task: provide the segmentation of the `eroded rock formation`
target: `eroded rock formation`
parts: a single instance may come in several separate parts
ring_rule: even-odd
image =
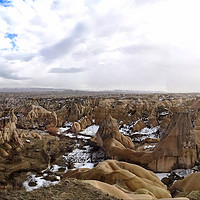
[[[43,108],[44,107],[32,105],[30,109],[29,107],[28,113],[26,110],[24,114],[25,114],[25,117],[20,119],[20,120],[18,123],[19,126],[23,128],[39,128],[48,126],[55,127],[57,126],[57,116],[55,112],[51,112]]]
[[[66,140],[59,141],[56,137],[48,135],[42,135],[34,130],[30,131],[27,130],[22,133],[23,137],[22,140],[24,144],[23,147],[20,148],[13,145],[12,146],[13,142],[10,143],[11,145],[5,143],[1,145],[2,149],[0,147],[0,189],[19,189],[23,187],[23,183],[26,179],[27,173],[32,171],[41,173],[41,171],[49,167],[52,161],[61,159],[62,161],[62,156],[61,152],[63,152],[65,148],[66,144]],[[1,150],[4,149],[8,152],[8,155],[2,156],[5,152]]]
[[[144,189],[148,191],[153,197],[160,198],[170,198],[171,196],[165,185],[162,183],[154,173],[134,164],[130,164],[125,162],[121,162],[114,160],[107,160],[105,161],[100,163],[95,167],[92,169],[88,169],[84,168],[75,170],[69,170],[64,176],[64,178],[70,177],[72,178],[76,178],[84,180],[96,180],[104,182],[114,186],[114,184],[119,188],[128,193],[137,191],[139,189]]]
[[[16,128],[17,118],[15,115],[13,109],[10,113],[10,114],[8,119],[4,118],[1,120],[0,135],[0,145],[3,144],[7,144],[7,148],[9,144],[6,143],[12,142],[15,145],[21,147],[23,146],[23,143],[21,139],[21,135],[20,131]],[[6,154],[5,152],[1,154],[5,156]],[[2,149],[1,152],[5,151],[6,150]]]
[[[47,167],[52,160],[56,159],[57,155],[57,150],[66,146],[63,142],[63,138],[67,135],[67,131],[78,133],[93,123],[100,126],[99,130],[94,140],[98,146],[103,147],[106,153],[106,157],[139,164],[155,171],[165,172],[177,168],[190,168],[199,160],[200,138],[200,110],[199,97],[194,95],[178,94],[174,95],[162,94],[153,94],[109,95],[84,96],[79,97],[75,96],[65,96],[53,97],[49,93],[47,97],[40,97],[41,93],[31,96],[24,94],[7,96],[7,94],[0,100],[0,186],[6,187],[10,184],[18,183],[17,177],[25,167],[27,171],[36,169],[41,170]],[[126,164],[118,164],[110,162],[103,166],[110,173],[113,166],[113,172],[109,176],[111,180],[115,180],[120,177],[131,185],[121,184],[124,186],[123,190],[133,186],[129,179],[124,178],[127,173],[132,178],[132,173]],[[74,124],[71,130],[69,128],[64,134],[59,136],[62,140],[58,142],[55,137],[49,136],[48,137],[29,129],[36,129],[47,130],[57,137],[58,128],[66,124],[66,129],[71,126],[64,122],[73,122]],[[146,130],[155,127],[159,129],[158,134],[164,133],[162,139],[149,138],[142,135]],[[143,138],[142,142],[139,140],[134,140],[135,132],[139,131],[145,127],[147,128],[141,134]],[[147,192],[153,198],[154,194],[150,191],[151,187],[146,189],[138,189],[134,192],[143,193]],[[123,128],[124,134],[119,133],[118,124]],[[98,186],[104,188],[104,184],[95,182]],[[70,146],[67,151],[71,152],[74,149]],[[141,178],[135,180],[142,184]],[[191,120],[189,112],[193,110]],[[98,177],[106,178],[104,175]],[[129,135],[131,139],[128,137],[124,135]],[[144,149],[148,146],[152,147]],[[81,169],[81,173],[85,170]],[[120,169],[120,173],[116,172]],[[6,168],[9,164],[9,169]],[[161,127],[162,131],[159,132]],[[135,144],[131,141],[135,141]],[[15,175],[13,179],[11,177]],[[97,147],[93,144],[96,149]]]
[[[110,157],[115,158],[116,153],[119,151],[126,149],[133,149],[134,147],[134,145],[129,137],[125,136],[119,132],[117,121],[108,114],[104,120],[101,124],[99,129],[94,139],[97,143],[98,146],[103,147],[104,147],[106,154],[107,157]]]
[[[197,160],[197,153],[195,136],[193,131],[193,127],[191,122],[190,113],[184,112],[186,113],[178,113],[173,116],[169,125],[160,141],[155,148],[152,154],[153,154],[153,161],[147,165],[151,168],[156,171],[169,171],[175,168],[192,168]]]
[[[185,178],[181,180],[177,181],[171,186],[170,190],[172,191],[176,190],[189,193],[189,192],[193,191],[200,190],[199,179],[200,181],[200,172],[197,172],[189,175]]]
[[[162,138],[153,151],[154,152],[138,152],[132,149],[134,146],[132,142],[129,137],[125,137],[118,131],[117,122],[110,116],[107,117],[103,123],[102,123],[96,136],[97,145],[104,147],[107,157],[118,159],[122,159],[132,163],[137,163],[147,167],[154,171],[167,172],[173,169],[178,168],[192,168],[197,160],[198,151],[196,148],[197,141],[194,134],[192,125],[189,113],[178,113],[173,116],[169,125]]]

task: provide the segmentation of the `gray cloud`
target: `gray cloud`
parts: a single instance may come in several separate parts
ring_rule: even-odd
[[[12,69],[10,69],[9,65],[3,61],[0,61],[0,67],[1,65],[0,70],[0,77],[5,79],[16,80],[26,80],[30,78],[27,77],[22,77],[17,74],[17,71],[16,71]]]
[[[134,3],[136,5],[140,6],[141,4],[141,6],[145,4],[153,4],[154,3],[168,1],[166,0],[150,0],[152,1],[146,0],[135,0]]]
[[[3,70],[1,67],[0,72],[0,77],[4,78],[5,79],[19,80],[23,80],[27,78],[25,78],[19,77],[14,71],[7,69],[3,68]]]
[[[165,48],[164,46],[160,46],[152,44],[139,44],[135,45],[134,43],[134,45],[130,45],[118,48],[117,50],[118,50],[123,53],[126,54],[132,54],[130,55],[137,54],[149,54],[154,53],[161,54],[166,56],[168,55],[168,51],[165,45]]]
[[[118,32],[121,27],[121,26],[118,25],[122,22],[122,18],[120,14],[113,10],[109,10],[111,11],[107,13],[103,16],[96,16],[96,18],[94,18],[95,22],[94,22],[96,25],[95,29],[96,33],[96,36],[100,38],[102,37],[104,38],[110,36],[115,33]],[[127,31],[123,29],[121,32],[125,32]]]
[[[68,69],[64,68],[51,68],[49,71],[49,73],[77,73],[86,71],[86,69],[84,68],[66,68]]]
[[[82,23],[78,23],[74,28],[70,36],[66,38],[63,39],[54,45],[50,46],[45,48],[40,51],[40,55],[42,55],[45,60],[51,60],[56,59],[65,55],[71,51],[76,44],[83,41],[83,36],[85,33],[87,29],[85,25]]]
[[[28,62],[32,60],[36,55],[34,54],[22,54],[24,53],[20,54],[13,54],[15,53],[7,55],[4,57],[8,60],[18,60]]]

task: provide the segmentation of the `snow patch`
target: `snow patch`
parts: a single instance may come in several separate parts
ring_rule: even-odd
[[[169,177],[167,176],[171,173],[155,173],[160,180],[162,180],[162,178],[167,177]]]
[[[163,111],[165,112],[161,112],[160,115],[162,116],[169,115],[169,112],[167,111]]]
[[[49,187],[50,185],[54,185],[59,183],[61,181],[52,181],[54,182],[44,180],[43,177],[36,177],[36,175],[31,173],[30,173],[28,178],[23,184],[23,185],[27,192],[29,192],[33,190],[37,189],[41,187]],[[33,182],[37,185],[35,186],[31,186],[33,187],[29,186],[30,181],[31,182]],[[60,177],[58,176],[55,177],[59,180],[60,180]]]
[[[88,127],[79,133],[86,135],[92,136],[96,135],[97,131],[98,131],[99,127],[98,125],[92,125]]]
[[[65,122],[63,127],[61,127],[58,129],[58,133],[59,135],[62,134],[67,131],[72,127],[73,123],[71,122]]]
[[[142,134],[150,136],[150,137],[154,137],[152,134],[157,132],[158,130],[159,132],[160,126],[155,126],[157,127],[149,128],[145,127],[145,128],[138,132],[134,132],[133,134]]]
[[[160,138],[160,126],[158,126],[151,128],[146,127],[141,130],[137,132],[133,132],[133,126],[139,121],[141,120],[137,120],[137,121],[130,124],[124,124],[119,126],[119,130],[123,135],[128,136],[132,138],[134,142],[143,141],[146,137],[155,139]]]
[[[151,148],[155,148],[156,145],[146,145],[145,147],[144,145],[144,150],[147,149]]]
[[[194,168],[191,169],[178,169],[171,171],[173,172],[179,176],[181,177],[185,177],[192,173],[194,173],[199,170],[196,169]]]
[[[59,171],[59,170],[61,167],[57,165],[53,165],[51,169],[50,170],[51,172],[55,172]]]
[[[84,146],[84,148],[83,149],[79,149],[77,146],[71,153],[66,154],[68,155],[63,155],[63,159],[64,159],[66,163],[73,163],[74,165],[74,169],[86,167],[87,168],[93,168],[94,164],[90,161],[92,161],[91,155],[91,151],[90,153],[91,147],[89,146]]]
[[[74,165],[75,169],[82,168],[87,168],[92,169],[94,167],[94,163],[74,163]]]

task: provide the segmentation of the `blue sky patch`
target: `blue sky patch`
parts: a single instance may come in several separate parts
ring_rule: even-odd
[[[0,0],[0,6],[9,7],[12,5],[12,1],[10,0]]]
[[[5,38],[9,38],[11,41],[10,42],[12,45],[13,50],[16,46],[15,41],[15,37],[17,37],[17,34],[13,33],[6,33],[5,36]]]

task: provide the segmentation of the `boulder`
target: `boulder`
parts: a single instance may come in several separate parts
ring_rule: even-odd
[[[158,138],[151,138],[147,137],[141,142],[146,143],[157,143],[161,140]]]
[[[4,143],[4,146],[8,149],[12,149],[12,146],[10,144],[6,143]]]

